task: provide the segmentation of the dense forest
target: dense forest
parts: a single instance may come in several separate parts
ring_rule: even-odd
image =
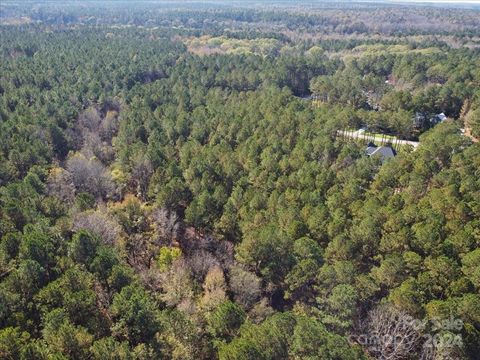
[[[480,63],[480,9],[361,3],[326,3],[285,1],[232,3],[80,1],[1,1],[0,15],[0,359],[112,359],[329,360],[368,359],[415,360],[477,359],[480,352]],[[338,135],[340,131],[366,129],[385,138],[419,142],[418,147],[396,146],[395,156],[387,160],[365,154],[367,141]]]

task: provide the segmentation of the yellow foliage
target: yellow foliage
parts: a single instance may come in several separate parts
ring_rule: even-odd
[[[206,36],[197,37],[184,39],[184,42],[190,51],[199,55],[208,55],[213,53],[236,54],[253,54],[266,55],[281,48],[281,44],[278,40],[269,38],[251,39],[238,39],[228,38],[224,36],[216,37]]]
[[[164,246],[160,248],[159,254],[157,259],[157,263],[161,271],[167,271],[172,263],[183,254],[180,248]]]
[[[111,175],[113,180],[116,182],[124,183],[127,181],[127,177],[123,171],[119,168],[118,167],[114,167],[111,171]]]
[[[204,295],[200,301],[200,307],[208,311],[212,310],[223,302],[227,299],[226,294],[226,284],[223,271],[219,266],[213,266],[208,272],[205,278],[204,285]]]

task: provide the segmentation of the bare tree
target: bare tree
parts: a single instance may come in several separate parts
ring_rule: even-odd
[[[356,337],[357,341],[369,352],[372,357],[383,360],[397,360],[410,358],[416,354],[418,358],[422,349],[422,335],[417,321],[405,312],[401,311],[390,305],[381,305],[370,311],[366,320],[361,326],[363,334]]]
[[[118,111],[114,110],[108,110],[106,114],[102,121],[100,130],[99,135],[100,133],[101,138],[111,144],[111,140],[118,130],[120,120],[119,118]]]
[[[234,247],[233,243],[225,240],[217,240],[217,245],[214,250],[214,254],[218,261],[219,260],[222,264],[225,269],[226,268],[230,266],[234,263]]]
[[[165,243],[169,243],[173,241],[177,240],[180,234],[181,224],[179,219],[176,213],[168,210],[164,208],[158,208],[153,210],[151,215],[158,240],[159,244]]]
[[[89,152],[91,152],[104,163],[110,162],[113,159],[114,151],[111,145],[112,138],[118,130],[119,122],[118,110],[108,110],[100,111],[95,107],[90,107],[79,116],[74,132],[71,136],[75,140],[75,149],[81,149],[83,153],[90,158]],[[110,103],[107,107],[111,105]]]
[[[49,195],[52,195],[57,197],[65,203],[69,204],[73,202],[75,195],[75,188],[73,182],[72,177],[70,173],[64,169],[58,167],[54,167],[50,172],[47,181],[47,187]]]
[[[467,358],[464,351],[463,341],[460,336],[449,331],[442,331],[433,335],[431,334],[425,337],[425,341],[423,345],[422,352],[420,359],[423,360],[463,360]]]
[[[163,293],[161,296],[162,300],[169,306],[176,306],[187,300],[185,299],[192,299],[194,295],[193,284],[189,265],[182,259],[177,259],[172,265],[169,271],[161,274],[162,278],[162,287]]]
[[[103,319],[107,322],[108,326],[111,326],[112,322],[111,315],[109,311],[109,306],[111,299],[108,293],[99,281],[96,280],[94,283],[94,289],[96,296],[96,305]]]
[[[99,112],[95,107],[91,107],[87,109],[79,116],[78,125],[81,130],[87,129],[92,132],[97,132],[100,127],[102,120]]]
[[[201,250],[196,252],[191,256],[187,260],[188,264],[191,269],[193,278],[200,283],[204,282],[205,277],[209,271],[212,267],[220,265],[217,259],[213,255],[206,251]]]
[[[73,220],[73,231],[77,231],[83,229],[87,230],[100,236],[103,242],[107,244],[115,244],[120,236],[121,228],[117,221],[104,210],[98,210],[94,211],[89,211],[77,214]]]
[[[275,310],[271,307],[267,298],[262,298],[259,302],[255,304],[249,312],[248,315],[249,315],[249,319],[254,323],[258,324],[265,320],[268,317],[275,313]]]
[[[111,162],[114,158],[115,153],[113,147],[101,140],[100,136],[96,133],[88,131],[84,133],[84,138],[83,147],[81,151],[84,156],[88,158],[94,156],[100,160],[103,163],[107,164]]]
[[[234,247],[231,242],[223,240],[219,240],[212,236],[207,234],[201,234],[197,232],[192,228],[188,228],[184,231],[182,230],[178,240],[184,253],[192,256],[199,251],[206,251],[213,255],[222,265],[224,269],[233,264],[234,260]]]
[[[72,180],[75,187],[78,192],[87,192],[99,198],[105,198],[113,194],[114,189],[114,185],[110,174],[102,163],[95,158],[88,159],[82,154],[76,153],[67,160],[67,169],[72,176]]]
[[[261,295],[261,282],[259,278],[254,274],[245,270],[239,265],[235,265],[230,268],[229,273],[229,279],[230,288],[234,295],[235,300],[240,304],[246,309],[251,308],[259,299]]]
[[[127,262],[138,271],[145,271],[150,267],[153,256],[153,252],[151,248],[151,243],[146,235],[140,233],[131,234],[125,238],[121,245],[123,249],[127,255]]]
[[[147,198],[147,194],[149,182],[151,177],[153,173],[153,167],[149,159],[144,156],[138,156],[135,161],[132,171],[131,176],[131,182],[135,188],[138,197],[145,201]]]

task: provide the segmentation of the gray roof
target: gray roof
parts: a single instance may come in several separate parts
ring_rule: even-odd
[[[436,115],[439,120],[442,121],[446,120],[447,118],[447,117],[443,112],[441,113]]]
[[[393,148],[389,146],[380,146],[378,147],[372,144],[368,144],[370,145],[366,148],[366,152],[368,156],[378,156],[380,157],[382,162],[383,162],[388,159],[395,157],[395,152]]]
[[[373,154],[378,148],[377,146],[373,145],[374,146],[371,145],[367,146],[366,151],[367,155],[369,155],[369,156]]]

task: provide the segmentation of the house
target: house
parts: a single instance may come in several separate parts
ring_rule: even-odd
[[[434,115],[430,120],[431,123],[436,124],[437,124],[444,121],[448,119],[446,115],[442,112],[442,113]]]
[[[396,152],[395,151],[392,147],[388,146],[377,146],[373,143],[369,143],[367,146],[366,150],[366,154],[371,157],[373,156],[378,157],[380,157],[381,162],[383,163],[387,160],[396,156]]]
[[[424,128],[427,121],[427,116],[425,113],[417,112],[416,112],[413,118],[413,123],[414,127],[419,129]]]
[[[447,117],[443,112],[441,113],[436,115],[439,120],[442,121],[446,120],[447,118]]]
[[[416,112],[413,118],[413,124],[415,128],[420,129],[425,129],[435,125],[448,119],[446,115],[443,112],[435,115],[420,112]]]

